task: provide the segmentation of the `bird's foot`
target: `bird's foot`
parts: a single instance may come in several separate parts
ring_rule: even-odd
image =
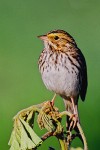
[[[74,129],[77,125],[77,123],[79,119],[78,120],[78,115],[76,114],[72,114],[71,118],[70,116],[70,122],[71,120],[69,129]]]

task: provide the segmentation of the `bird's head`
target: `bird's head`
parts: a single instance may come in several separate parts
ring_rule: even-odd
[[[44,35],[38,36],[41,40],[43,40],[45,48],[52,48],[54,50],[61,50],[65,48],[68,44],[75,44],[76,45],[75,41],[74,40],[71,35],[66,32],[63,30],[55,30],[51,31],[48,33]]]

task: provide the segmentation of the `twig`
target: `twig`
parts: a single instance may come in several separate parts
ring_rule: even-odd
[[[61,150],[68,150],[68,147],[65,139],[63,138],[64,139],[58,138],[61,148]]]
[[[78,123],[77,122],[77,126],[79,131],[82,138],[82,141],[84,146],[84,150],[88,150],[88,148],[86,138],[82,129],[81,125]],[[70,117],[73,115],[71,113],[67,111],[64,111],[60,113],[60,115],[61,117],[65,115],[68,115]]]
[[[83,142],[84,146],[84,150],[88,150],[88,148],[86,138],[80,124],[78,123],[77,122],[77,126],[80,132]]]
[[[49,137],[53,136],[53,133],[55,132],[48,132],[46,133],[40,138],[44,141]]]
[[[65,134],[63,127],[61,124],[62,118],[64,115],[67,116],[71,117],[72,115],[70,112],[66,111],[64,111],[60,113],[58,108],[52,105],[50,101],[47,101],[40,104],[31,106],[31,107],[24,109],[17,114],[14,118],[14,128],[12,132],[11,140],[10,140],[9,144],[11,147],[16,146],[20,147],[23,146],[23,143],[26,144],[27,148],[31,146],[32,149],[36,150],[38,146],[40,146],[44,140],[45,141],[48,138],[52,136],[55,136],[58,140],[60,144],[61,150],[68,150],[73,139],[77,136],[80,138],[83,143],[84,147],[84,150],[88,150],[88,148],[85,135],[79,122],[78,121],[75,129],[74,127],[74,129],[76,132],[76,134],[72,134],[72,130],[68,131],[70,132],[66,131],[70,134]],[[37,136],[33,129],[34,125],[35,112],[36,113],[38,113],[38,117],[37,121],[40,128],[41,129],[45,128],[48,132],[44,134],[41,138]],[[18,145],[15,146],[15,140]],[[26,140],[25,141],[22,139],[26,138]],[[36,146],[33,144],[36,143]],[[76,131],[76,128],[78,129]],[[22,143],[22,144],[19,143],[23,142]],[[31,143],[28,142],[30,141]],[[37,141],[36,139],[37,137]]]

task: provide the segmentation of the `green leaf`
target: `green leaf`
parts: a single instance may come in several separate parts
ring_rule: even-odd
[[[20,145],[21,139],[21,135],[20,130],[16,128],[16,135],[15,133],[16,139]]]
[[[54,125],[53,124],[50,116],[45,114],[45,112],[42,117],[42,120],[44,124],[44,127],[50,132],[52,132],[54,129]]]
[[[29,135],[35,145],[35,147],[39,145],[40,144],[42,144],[42,141],[40,137],[38,136],[37,135],[34,131],[29,125],[29,124],[24,121],[24,120],[20,118],[21,121]],[[28,135],[27,134],[27,136],[28,136]],[[34,147],[33,146],[33,148],[34,148]]]
[[[41,129],[45,128],[50,132],[54,131],[54,127],[55,128],[52,122],[52,120],[51,116],[46,114],[45,112],[41,111],[41,113],[39,113],[37,123],[38,121],[38,124]]]
[[[22,124],[21,126],[21,150],[31,149],[36,147],[36,146],[28,136]]]
[[[15,120],[14,127],[14,128],[12,132],[11,137],[8,144],[11,146],[10,149],[11,150],[29,150],[34,148],[40,145],[41,143],[42,145],[42,141],[41,138],[37,136],[37,135],[29,125],[29,124],[24,121],[24,120],[19,118],[19,120],[18,118],[16,122]]]
[[[14,131],[13,129],[11,136],[11,137],[8,144],[8,145],[12,146],[10,148],[10,150],[20,150],[19,143],[16,137],[15,129]]]

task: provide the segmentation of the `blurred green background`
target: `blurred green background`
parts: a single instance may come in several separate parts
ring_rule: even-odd
[[[27,107],[31,105],[39,103],[45,100],[51,99],[54,94],[46,89],[42,82],[38,68],[37,61],[38,63],[38,58],[43,48],[43,44],[37,37],[37,35],[45,34],[47,32],[54,29],[63,29],[70,33],[75,39],[79,47],[82,51],[85,56],[87,62],[88,70],[88,77],[89,83],[86,100],[84,103],[81,100],[79,103],[79,110],[81,119],[81,123],[88,141],[89,150],[94,150],[99,149],[100,145],[100,106],[100,85],[99,81],[100,75],[100,1],[96,0],[64,0],[60,1],[56,0],[36,0],[0,0],[0,150],[9,150],[8,143],[12,129],[13,124],[12,119],[15,114],[22,109]],[[46,150],[50,146],[60,149],[58,144],[56,140],[49,139],[48,141],[44,143],[40,150],[44,149]],[[56,105],[60,107],[63,111],[64,107],[63,103],[60,97],[58,97],[58,101],[56,101]],[[38,129],[36,132],[39,134]]]

